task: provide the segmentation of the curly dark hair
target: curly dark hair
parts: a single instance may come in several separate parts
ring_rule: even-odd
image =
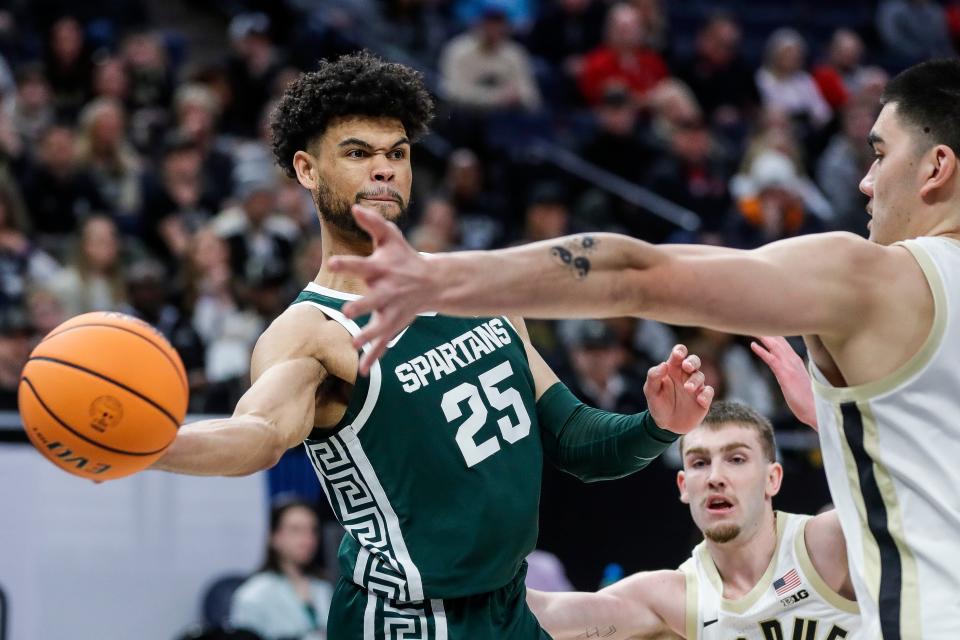
[[[331,121],[337,117],[360,116],[395,118],[401,121],[408,137],[414,140],[426,132],[434,111],[434,103],[424,85],[421,74],[412,68],[396,63],[388,63],[364,50],[358,54],[345,55],[333,61],[322,61],[316,71],[303,74],[287,88],[271,115],[272,147],[277,162],[289,177],[294,178],[293,157],[297,150],[305,150],[310,143],[323,134]]]

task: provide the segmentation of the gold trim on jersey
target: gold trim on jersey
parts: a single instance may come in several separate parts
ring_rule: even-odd
[[[780,545],[789,515],[781,512],[776,512],[777,543],[766,571],[750,591],[742,597],[737,599],[728,599],[723,595],[724,591],[722,579],[705,543],[698,546],[696,550],[700,557],[700,561],[710,582],[721,596],[720,601],[721,610],[742,615],[751,608],[770,587],[775,573]]]
[[[860,613],[856,601],[847,599],[828,586],[814,566],[810,558],[805,540],[805,527],[811,518],[807,518],[800,526],[802,531],[794,537],[795,553],[804,576],[819,596],[831,605],[842,611],[856,615]]]
[[[858,402],[856,406],[860,413],[863,426],[864,448],[873,462],[874,477],[886,512],[887,524],[887,531],[893,539],[899,553],[901,565],[900,615],[901,639],[922,638],[920,607],[919,580],[916,559],[906,540],[902,514],[893,479],[889,472],[881,462],[881,456],[878,425],[868,402]],[[879,593],[879,548],[877,548],[876,585],[876,592]],[[861,527],[865,535],[871,535],[865,520],[861,520]]]
[[[684,575],[685,579],[685,634],[686,640],[699,640],[700,629],[699,614],[699,599],[698,582],[696,566],[691,557],[681,565],[679,569]]]
[[[866,504],[862,493],[858,468],[848,441],[844,432],[844,421],[841,408],[838,402],[832,405],[834,414],[833,424],[828,427],[837,429],[849,490],[857,511],[857,518],[860,525],[859,530],[863,557],[861,565],[864,572],[863,578],[872,601],[876,601],[879,593],[880,577],[880,558],[879,547],[867,524]]]
[[[934,318],[928,335],[921,347],[908,361],[889,374],[875,381],[859,385],[844,387],[835,387],[824,382],[817,376],[811,376],[815,394],[834,402],[860,402],[891,392],[922,370],[930,361],[941,344],[947,323],[947,302],[944,283],[936,266],[926,250],[916,242],[897,243],[911,252],[921,268],[934,298]]]

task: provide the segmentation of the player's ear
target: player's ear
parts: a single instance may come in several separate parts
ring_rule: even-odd
[[[772,497],[778,494],[781,487],[783,476],[783,469],[781,464],[777,462],[773,462],[768,465],[768,469],[765,493],[767,497]]]
[[[927,197],[933,191],[941,188],[951,183],[958,171],[956,154],[950,146],[942,145],[937,145],[923,156],[920,165],[922,173],[923,184],[920,189],[920,197]]]
[[[679,470],[677,474],[677,483],[680,494],[680,500],[685,504],[689,504],[690,500],[687,492],[685,478],[685,474],[683,470]]]
[[[294,155],[292,163],[295,171],[298,182],[304,187],[311,190],[317,188],[319,181],[319,174],[315,158],[305,151],[299,149]]]

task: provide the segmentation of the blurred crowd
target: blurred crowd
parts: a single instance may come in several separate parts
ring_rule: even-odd
[[[774,7],[761,1],[668,3],[659,0],[353,0],[346,2],[255,1],[184,3],[182,23],[157,24],[160,2],[97,0],[82,5],[48,0],[10,3],[0,13],[0,408],[13,409],[19,369],[34,343],[65,318],[93,310],[122,310],[156,325],[180,352],[190,376],[192,412],[229,412],[247,384],[249,354],[259,334],[319,269],[322,249],[310,194],[278,172],[270,152],[268,119],[272,106],[289,81],[321,59],[366,47],[422,68],[441,105],[434,133],[414,151],[416,178],[408,232],[411,241],[424,252],[505,246],[586,230],[615,230],[657,242],[697,242],[749,248],[797,234],[834,229],[865,233],[864,199],[856,186],[873,159],[866,141],[888,75],[923,58],[953,55],[960,32],[960,3],[925,0],[853,0],[834,6],[787,0]],[[701,355],[709,380],[724,396],[743,400],[771,416],[783,409],[767,378],[740,339],[703,330],[681,330],[633,318],[602,322],[532,322],[531,334],[548,361],[587,402],[620,412],[643,409],[642,375],[680,339]],[[619,177],[695,214],[698,224],[679,229],[655,209],[622,200],[609,185]],[[572,170],[557,161],[557,148],[574,154],[600,173]],[[190,22],[219,25],[197,36]]]

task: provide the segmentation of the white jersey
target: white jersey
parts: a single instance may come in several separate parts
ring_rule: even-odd
[[[686,639],[691,640],[849,640],[861,637],[858,632],[860,618],[856,603],[844,598],[828,587],[811,563],[804,540],[804,527],[810,517],[777,511],[777,547],[766,571],[751,591],[739,599],[724,598],[721,578],[704,541],[695,548],[691,557],[680,568],[686,579]]]
[[[852,577],[868,637],[889,640],[957,640],[960,636],[960,243],[949,239],[928,237],[904,242],[921,267],[935,299],[933,328],[919,351],[897,371],[877,381],[853,387],[833,388],[811,362],[822,453],[829,486],[845,535]]]

